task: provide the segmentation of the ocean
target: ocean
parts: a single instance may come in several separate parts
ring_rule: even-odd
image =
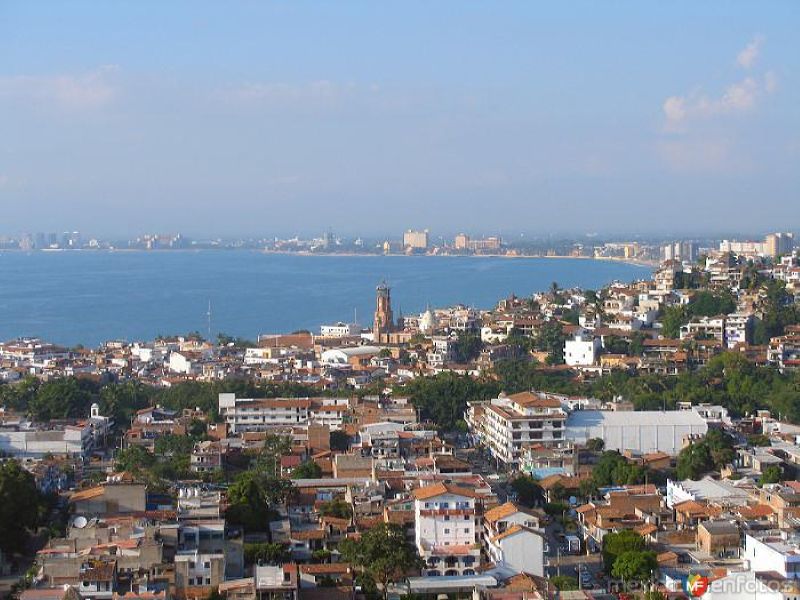
[[[36,336],[58,344],[94,346],[111,339],[148,340],[158,336],[208,330],[207,310],[211,302],[212,332],[254,339],[260,334],[307,329],[318,333],[320,324],[353,320],[355,312],[362,325],[371,324],[376,285],[384,280],[391,286],[394,315],[422,312],[427,305],[444,306],[460,303],[486,309],[512,293],[523,296],[548,288],[554,280],[564,287],[596,288],[615,280],[628,281],[649,276],[649,268],[621,262],[547,258],[393,256],[314,256],[266,253],[243,250],[199,251],[124,251],[0,252],[0,340],[23,336]]]

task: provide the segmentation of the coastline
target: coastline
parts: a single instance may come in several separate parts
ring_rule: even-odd
[[[10,249],[0,249],[0,256],[4,253],[17,253],[28,254],[43,253],[48,254],[83,253],[188,253],[215,252],[246,252],[263,254],[290,255],[308,257],[373,257],[424,258],[490,258],[513,259],[555,259],[614,262],[654,270],[658,268],[658,263],[654,261],[646,261],[639,259],[628,259],[620,257],[607,257],[560,255],[539,255],[484,253],[478,254],[416,254],[394,253],[340,252],[322,252],[275,250],[260,248],[162,248],[154,249],[132,248],[87,248],[65,249],[36,249],[32,250]]]

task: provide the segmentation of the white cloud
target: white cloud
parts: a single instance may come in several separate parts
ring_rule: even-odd
[[[226,89],[221,92],[222,97],[235,101],[265,104],[308,104],[323,105],[335,103],[357,91],[357,87],[353,84],[342,84],[324,80],[319,80],[306,83],[294,84],[279,82],[271,82],[247,83]]]
[[[677,95],[666,98],[662,105],[662,110],[666,120],[666,131],[678,131],[684,129],[689,121],[710,118],[722,115],[730,115],[747,113],[755,109],[759,101],[763,96],[774,93],[777,89],[778,83],[776,74],[768,70],[762,78],[750,74],[740,81],[730,84],[719,96],[711,96],[699,90],[683,95]],[[757,36],[737,55],[737,63],[744,68],[748,69],[752,68],[758,57],[763,40],[763,36]]]
[[[49,76],[34,76],[28,75],[5,77],[0,77],[0,98],[4,97],[56,105],[58,107],[78,110],[99,108],[107,104],[115,97],[117,90],[110,77],[117,70],[117,66],[107,65],[85,73],[77,74],[65,74]]]
[[[738,53],[736,61],[739,66],[745,69],[749,69],[754,66],[759,56],[764,39],[763,36],[758,35],[751,41]]]

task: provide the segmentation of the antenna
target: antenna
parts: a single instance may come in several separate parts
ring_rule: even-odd
[[[211,341],[212,331],[212,306],[210,298],[208,304],[208,309],[206,314],[207,318],[208,338],[209,342]]]

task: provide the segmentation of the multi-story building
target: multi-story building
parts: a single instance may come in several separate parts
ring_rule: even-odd
[[[411,230],[406,230],[403,235],[403,246],[408,249],[417,250],[424,250],[428,248],[428,230],[419,231]]]
[[[725,325],[725,341],[727,348],[731,349],[736,347],[739,344],[747,344],[752,341],[753,315],[744,313],[731,313],[726,316]]]
[[[480,536],[481,520],[475,491],[469,488],[441,482],[414,490],[415,540],[418,552],[425,562],[425,574],[429,576],[443,576],[474,575],[480,560]]]
[[[485,513],[483,521],[482,548],[488,560],[499,567],[506,567],[517,573],[523,573],[543,577],[544,571],[545,553],[547,549],[544,535],[537,517],[519,508],[514,503],[508,503],[495,507]]]
[[[87,459],[94,450],[103,446],[109,436],[114,423],[113,419],[100,415],[99,405],[95,403],[91,406],[89,419],[57,423],[33,423],[19,419],[14,422],[4,421],[0,428],[0,451],[26,461],[43,459],[46,455],[55,455]]]
[[[353,323],[336,322],[338,323],[327,325],[322,325],[320,328],[320,335],[323,337],[331,337],[338,338],[356,336],[360,335],[361,329],[360,325]]]
[[[601,348],[600,339],[590,334],[575,335],[574,339],[564,341],[564,359],[567,365],[572,366],[585,366],[594,365],[599,355]]]
[[[777,365],[781,372],[788,370],[800,368],[800,326],[790,326],[786,328],[785,335],[772,338],[768,346],[767,353],[767,358],[770,363]]]
[[[222,450],[219,442],[206,440],[194,444],[190,457],[190,467],[192,471],[200,473],[213,471],[222,468]]]
[[[510,467],[518,468],[524,447],[531,445],[557,446],[563,443],[567,412],[562,408],[561,401],[555,396],[539,392],[521,392],[510,396],[504,395],[483,404],[479,415],[474,405],[468,408],[467,420],[479,438],[488,448],[496,460]]]
[[[770,233],[765,237],[764,246],[764,254],[773,258],[791,253],[794,247],[794,239],[792,233],[779,233]]]
[[[722,343],[725,343],[726,323],[726,315],[719,315],[712,317],[700,317],[699,319],[691,321],[680,328],[680,339],[683,340],[689,338],[699,338],[714,339]]]
[[[745,534],[744,543],[743,560],[747,561],[750,570],[755,572],[764,571],[776,572],[781,576],[788,579],[800,579],[800,546],[796,541],[789,538],[785,532],[777,531],[767,533],[758,537],[750,534]]]
[[[265,431],[275,428],[288,426],[305,425],[311,422],[325,424],[333,428],[341,428],[345,415],[349,410],[349,400],[345,398],[290,398],[254,399],[236,398],[235,394],[223,393],[219,395],[219,413],[227,424],[231,433]]]

